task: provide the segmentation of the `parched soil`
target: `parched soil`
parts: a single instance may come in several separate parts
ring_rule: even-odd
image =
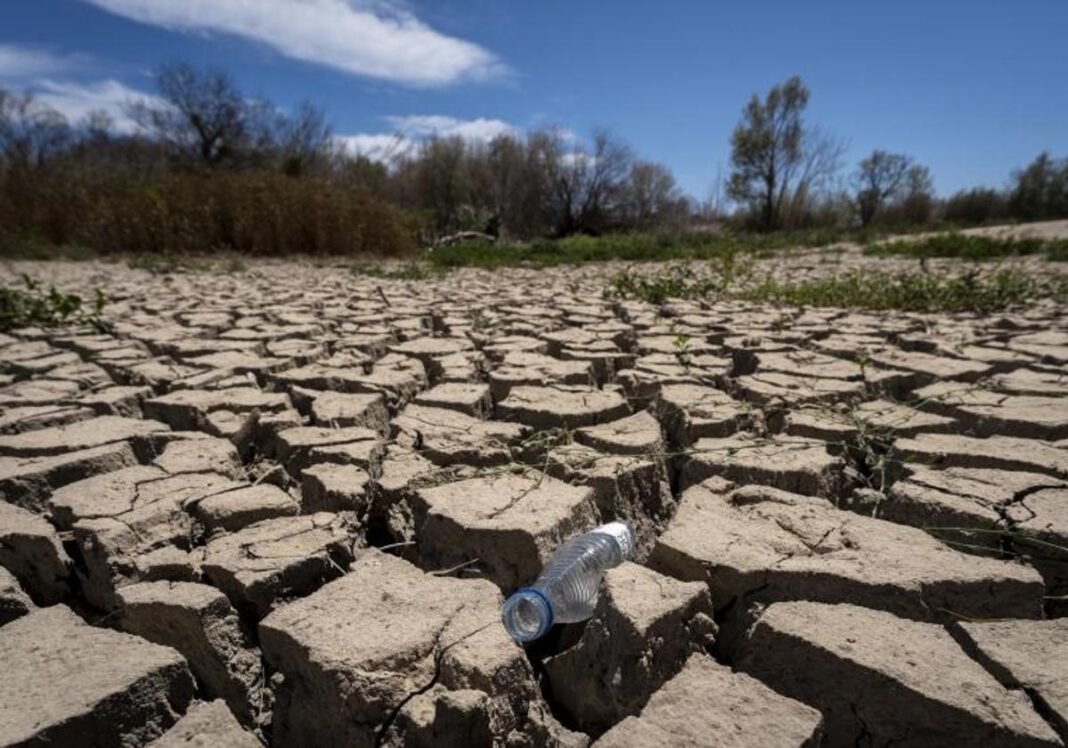
[[[354,275],[344,266],[264,262],[240,272],[155,274],[104,263],[17,263],[0,274],[28,273],[67,291],[105,290],[110,334],[87,328],[20,329],[0,339],[0,745],[451,746],[887,746],[1056,746],[1068,743],[1068,309],[1050,301],[992,315],[877,313],[694,299],[653,303],[606,298],[601,292],[616,266],[473,271],[409,282]],[[560,628],[525,651],[508,637],[499,619],[503,598],[532,579],[563,540],[617,518],[634,524],[637,556],[607,574],[592,620]],[[845,269],[917,267],[915,261],[864,256],[854,247],[759,260],[777,278],[810,278]],[[1036,257],[1013,261],[1035,272],[1060,272]]]

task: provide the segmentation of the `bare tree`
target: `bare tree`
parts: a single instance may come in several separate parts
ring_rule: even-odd
[[[487,169],[493,209],[493,218],[486,230],[491,234],[503,236],[533,236],[545,232],[545,204],[548,184],[545,173],[541,166],[540,156],[521,139],[510,134],[495,137],[488,145],[486,151]]]
[[[624,189],[623,206],[624,218],[629,227],[648,229],[654,226],[674,222],[679,218],[683,204],[682,195],[670,170],[662,164],[648,161],[637,161],[631,165]]]
[[[844,157],[848,146],[848,142],[821,127],[817,126],[805,130],[802,140],[802,161],[796,177],[797,185],[804,185],[811,194],[822,194],[835,190],[843,165]]]
[[[929,221],[934,210],[935,204],[934,184],[929,168],[920,164],[914,163],[909,166],[906,172],[903,186],[897,207],[906,223],[913,224],[923,224]]]
[[[836,202],[835,195],[839,190],[838,180],[847,146],[846,141],[819,127],[806,128],[802,137],[802,156],[796,168],[789,170],[785,176],[780,197],[779,224],[785,228],[795,228],[823,221],[834,212],[830,207]],[[824,216],[818,219],[817,214]]]
[[[422,144],[419,150],[415,173],[415,182],[420,205],[432,212],[436,230],[441,233],[469,227],[464,225],[465,207],[470,205],[470,188],[468,175],[467,145],[463,137],[433,137]]]
[[[162,103],[136,102],[129,106],[129,115],[141,126],[169,144],[179,157],[190,162],[214,167],[234,158],[250,136],[250,105],[227,73],[216,69],[198,70],[185,62],[163,66],[156,74],[156,83]]]
[[[115,121],[107,111],[100,109],[93,109],[86,114],[80,125],[85,133],[85,145],[92,147],[105,146],[111,139]]]
[[[876,216],[886,200],[897,195],[904,185],[907,173],[913,164],[911,157],[904,154],[895,154],[876,149],[859,163],[854,179],[856,188],[855,198],[860,219],[862,226],[868,226]]]
[[[630,167],[632,156],[630,149],[603,130],[594,132],[592,149],[580,144],[567,148],[561,130],[551,130],[534,139],[534,145],[541,153],[549,184],[547,202],[556,235],[566,235],[579,232],[600,233],[609,222],[618,200],[621,187]]]
[[[278,150],[282,170],[286,173],[295,176],[305,173],[328,158],[333,142],[333,133],[322,108],[309,101],[303,101],[292,116],[280,115],[275,118],[274,131],[268,138],[273,141],[272,146]]]
[[[565,146],[566,139],[560,128],[550,128],[532,132],[528,138],[527,146],[538,171],[545,176],[547,189],[544,198],[545,211],[554,234],[562,235],[576,231],[577,181],[582,172],[576,169],[573,160],[585,158],[579,151],[569,151]]]
[[[732,134],[732,171],[728,184],[728,194],[732,199],[750,204],[760,213],[762,226],[767,230],[778,226],[780,208],[793,186],[794,177],[803,164],[803,139],[805,131],[802,116],[809,99],[809,92],[800,78],[795,76],[781,85],[773,87],[762,101],[754,94],[742,112],[742,118]]]
[[[0,88],[0,166],[6,169],[25,168],[43,165],[63,151],[71,141],[71,131],[65,116],[39,101],[29,92],[19,94]]]

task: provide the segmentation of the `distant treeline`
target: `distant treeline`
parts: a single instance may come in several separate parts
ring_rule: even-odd
[[[383,163],[346,149],[316,105],[306,102],[290,113],[244,93],[226,73],[177,63],[158,70],[156,99],[131,103],[126,114],[135,125],[122,131],[102,112],[73,123],[30,94],[0,90],[0,248],[71,244],[103,252],[199,252],[223,250],[272,255],[296,253],[397,255],[459,232],[473,231],[514,240],[626,232],[682,233],[717,225],[760,230],[873,226],[903,228],[944,223],[962,225],[1068,217],[1068,162],[1043,154],[1013,175],[1005,189],[975,188],[939,200],[934,193],[930,171],[907,155],[876,150],[848,172],[843,162],[844,143],[803,119],[810,92],[797,77],[748,102],[732,137],[731,170],[704,203],[682,195],[669,168],[640,158],[605,130],[583,139],[556,127],[521,135],[503,134],[485,143],[456,137],[431,137]]]

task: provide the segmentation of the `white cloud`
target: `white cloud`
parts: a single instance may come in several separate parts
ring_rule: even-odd
[[[129,87],[118,81],[111,79],[88,83],[43,79],[36,82],[33,88],[34,93],[39,100],[60,112],[72,123],[77,123],[94,110],[106,112],[113,122],[113,129],[118,132],[126,133],[135,132],[139,128],[126,112],[128,105],[136,101],[149,101],[156,104],[161,103],[158,98]]]
[[[288,57],[318,63],[350,73],[419,86],[438,86],[462,80],[480,80],[500,76],[508,70],[496,55],[475,44],[440,33],[418,19],[403,6],[402,0],[83,0],[108,11],[144,23],[185,31],[218,31],[265,43]]]
[[[431,137],[459,137],[475,143],[487,142],[501,135],[514,134],[519,132],[513,125],[498,119],[479,118],[468,120],[439,115],[411,115],[407,116],[390,116],[383,118],[395,128],[392,132],[376,133],[363,133],[337,136],[336,140],[340,146],[350,153],[363,155],[373,160],[389,163],[414,151],[420,142]]]
[[[128,104],[143,99],[159,104],[160,99],[132,88],[114,79],[105,79],[92,82],[75,82],[59,75],[84,73],[92,61],[83,54],[58,54],[43,48],[11,44],[0,44],[0,82],[30,90],[38,101],[60,112],[73,124],[78,124],[92,111],[103,111],[111,118],[115,132],[129,133],[139,129],[126,112]]]
[[[560,162],[567,168],[593,167],[596,163],[597,159],[593,156],[579,151],[565,152],[560,155]]]
[[[471,120],[462,120],[452,117],[437,115],[412,115],[408,116],[390,116],[385,119],[395,127],[397,131],[414,138],[423,138],[432,136],[447,137],[459,136],[467,140],[487,142],[498,136],[516,133],[516,128],[502,120],[496,119],[479,118]]]
[[[354,155],[362,155],[372,160],[385,163],[389,163],[411,152],[416,147],[416,143],[403,135],[397,134],[380,133],[376,134],[365,133],[361,134],[335,136],[335,141],[347,152]]]
[[[57,74],[85,65],[87,61],[82,55],[59,55],[42,48],[0,43],[0,79],[15,80]]]

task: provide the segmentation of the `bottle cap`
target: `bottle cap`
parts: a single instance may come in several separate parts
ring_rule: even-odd
[[[629,523],[622,521],[615,521],[600,526],[594,529],[593,532],[601,533],[609,536],[613,538],[619,546],[623,559],[629,559],[633,552],[635,544],[635,540],[633,531]]]

